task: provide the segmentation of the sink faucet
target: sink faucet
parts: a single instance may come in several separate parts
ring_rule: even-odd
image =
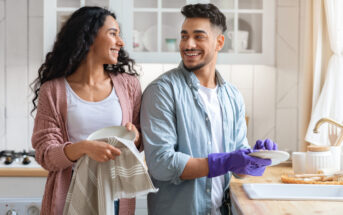
[[[343,129],[343,125],[337,122],[332,119],[328,118],[321,118],[316,124],[314,129],[313,130],[314,133],[318,133],[318,130],[321,125],[325,122],[329,123],[341,128],[342,129]]]

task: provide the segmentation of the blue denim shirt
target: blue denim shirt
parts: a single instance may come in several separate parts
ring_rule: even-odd
[[[212,182],[211,178],[204,177],[191,180],[181,180],[180,177],[190,157],[197,158],[206,158],[212,151],[211,143],[212,138],[211,125],[205,107],[200,98],[198,91],[200,83],[194,73],[186,70],[181,62],[179,67],[165,73],[152,82],[144,91],[141,109],[141,124],[146,160],[154,185],[159,188],[159,192],[148,195],[148,208],[149,214],[158,215],[176,214],[195,215],[211,213],[211,194]],[[216,75],[218,90],[218,95],[223,121],[223,148],[226,153],[242,148],[250,148],[247,142],[246,135],[245,108],[242,96],[236,88],[224,81],[217,70]],[[225,177],[225,190],[227,190],[232,173],[227,173]]]

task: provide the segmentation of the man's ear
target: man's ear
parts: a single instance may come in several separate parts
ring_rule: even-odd
[[[217,41],[216,50],[217,51],[219,52],[223,47],[225,42],[225,38],[223,34],[219,34],[217,37]]]

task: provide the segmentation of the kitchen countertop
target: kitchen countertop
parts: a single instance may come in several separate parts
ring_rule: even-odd
[[[17,167],[19,168],[0,168],[0,177],[45,177],[48,175],[48,171],[47,171],[42,168],[21,168]]]
[[[292,169],[290,164],[281,164],[276,166],[270,167],[267,168],[263,176],[264,177],[249,177],[242,179],[237,179],[233,177],[230,184],[231,196],[231,200],[232,204],[235,209],[234,211],[238,214],[248,215],[252,214],[256,215],[260,215],[271,214],[275,215],[308,214],[328,214],[332,215],[337,214],[342,214],[343,208],[342,202],[324,201],[295,201],[273,200],[250,200],[243,189],[242,184],[247,183],[282,183],[280,178],[281,174],[289,174],[293,173]]]

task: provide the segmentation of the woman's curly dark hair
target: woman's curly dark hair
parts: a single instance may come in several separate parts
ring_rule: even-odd
[[[38,99],[40,87],[46,82],[53,79],[61,77],[66,77],[74,73],[81,63],[86,57],[90,48],[93,43],[98,31],[103,26],[107,16],[112,16],[115,20],[116,18],[115,14],[106,9],[98,7],[82,7],[73,13],[63,26],[58,34],[52,50],[51,52],[47,53],[45,61],[38,70],[38,77],[31,84],[31,88],[35,95],[32,101],[33,105],[32,114],[37,108],[36,100]],[[135,61],[129,57],[128,53],[122,48],[121,48],[118,55],[118,63],[115,65],[104,65],[105,72],[106,71],[114,74],[123,73],[139,76],[134,67]]]

